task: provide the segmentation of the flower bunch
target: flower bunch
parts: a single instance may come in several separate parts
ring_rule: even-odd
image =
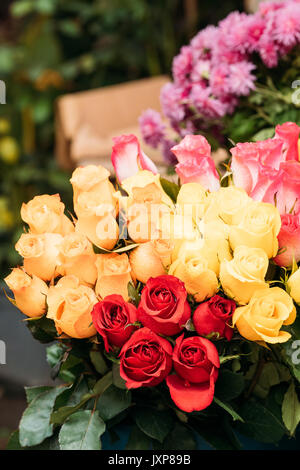
[[[58,195],[37,196],[22,206],[21,215],[28,227],[15,246],[24,259],[23,266],[14,268],[5,281],[14,294],[14,303],[29,318],[29,328],[51,330],[63,349],[58,370],[67,366],[69,354],[83,347],[81,381],[88,377],[86,392],[76,406],[53,407],[52,422],[61,425],[61,441],[74,415],[99,412],[101,416],[111,420],[116,391],[111,388],[112,398],[104,393],[106,388],[120,383],[129,391],[142,394],[159,386],[170,407],[180,413],[192,414],[212,406],[219,377],[224,370],[223,364],[239,359],[240,376],[249,375],[249,362],[243,359],[245,344],[255,344],[267,352],[293,338],[292,326],[296,320],[296,304],[299,300],[298,270],[277,270],[275,263],[279,248],[278,237],[282,225],[280,212],[272,199],[254,198],[252,192],[265,171],[267,177],[272,170],[280,172],[283,164],[296,164],[295,126],[289,124],[279,128],[273,140],[254,144],[240,144],[232,150],[234,183],[224,187],[211,160],[209,143],[201,136],[186,136],[173,150],[179,162],[176,168],[183,184],[177,185],[160,177],[154,165],[143,152],[135,135],[121,136],[114,141],[112,159],[118,179],[118,186],[114,187],[104,167],[93,165],[77,168],[70,179],[73,189],[75,214],[71,220],[64,213],[64,206]],[[298,193],[281,191],[276,189],[279,207],[297,208]],[[96,399],[93,411],[77,411],[91,400]],[[236,419],[234,409],[221,402],[221,406]],[[76,386],[78,377],[72,362],[71,375]],[[252,156],[258,154],[262,147],[265,151],[253,164]],[[91,358],[91,365],[86,369],[87,356]],[[262,166],[257,169],[255,178],[254,164]],[[243,190],[241,183],[245,182],[249,185]],[[23,421],[24,428],[21,434],[28,433]],[[292,128],[292,137],[286,130]]]
[[[261,81],[266,76],[270,76],[266,92],[276,100],[280,93],[271,87],[271,69],[277,67],[279,60],[284,58],[300,44],[300,4],[298,0],[262,2],[257,12],[253,14],[240,13],[236,11],[231,13],[216,26],[209,26],[199,32],[191,41],[189,45],[182,47],[179,54],[173,58],[172,75],[173,81],[165,85],[161,91],[161,104],[163,113],[175,133],[175,137],[171,138],[157,111],[146,110],[140,118],[140,127],[145,142],[155,147],[160,145],[168,163],[173,164],[174,158],[169,150],[176,140],[188,134],[209,131],[211,126],[214,137],[220,138],[218,128],[223,117],[231,115],[240,104],[241,98],[249,96],[252,91],[256,89],[257,80]],[[260,104],[261,100],[257,99],[251,103],[257,111],[256,104]],[[279,108],[286,96],[280,96]],[[271,116],[267,123],[270,127]],[[289,66],[292,70],[292,60]],[[294,76],[291,69],[290,76]]]

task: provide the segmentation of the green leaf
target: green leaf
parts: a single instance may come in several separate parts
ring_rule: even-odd
[[[100,437],[105,431],[105,424],[99,416],[97,411],[93,412],[89,410],[79,411],[72,415],[68,419],[62,427],[59,434],[59,442],[61,450],[101,450],[101,445]]]
[[[6,447],[6,450],[25,450],[21,447],[20,443],[19,438],[19,430],[16,430],[10,435],[8,443]]]
[[[243,391],[245,386],[245,382],[244,378],[242,374],[233,372],[227,369],[223,369],[225,370],[221,370],[216,384],[215,395],[218,398],[222,401],[229,401],[239,396]]]
[[[42,343],[46,343],[51,342],[57,337],[57,332],[53,320],[49,319],[44,316],[42,318],[26,322],[26,324],[34,338]]]
[[[94,385],[93,393],[97,395],[101,395],[112,383],[112,371],[109,371],[106,375],[96,382],[95,387]]]
[[[140,301],[140,295],[138,291],[135,287],[131,281],[127,284],[128,295],[131,301],[132,301],[137,307]]]
[[[64,406],[55,411],[51,414],[51,423],[54,424],[61,424],[65,422],[67,418],[78,411],[81,408],[91,399],[92,395],[91,394],[87,394],[82,397],[78,404],[70,406]]]
[[[140,429],[147,435],[152,438],[157,440],[162,443],[168,434],[173,428],[174,420],[173,416],[170,411],[166,410],[158,410],[151,408],[137,408],[134,415],[135,422]]]
[[[252,140],[256,142],[257,141],[265,140],[273,137],[275,132],[275,129],[272,127],[268,127],[270,128],[265,128],[256,133],[253,137]]]
[[[287,367],[278,363],[270,362],[265,364],[260,375],[256,385],[254,389],[253,393],[261,398],[266,398],[268,395],[271,387],[278,384],[282,382],[286,382],[290,380],[291,376]]]
[[[20,424],[20,443],[22,447],[27,446],[32,446],[40,444],[43,440],[52,435],[53,427],[50,423],[50,418],[57,396],[64,391],[64,387],[55,387],[36,396],[31,402],[23,414]]]
[[[235,450],[240,448],[240,444],[235,435],[231,427],[226,424],[226,421],[218,421],[218,423],[212,422],[199,422],[194,419],[192,426],[198,433],[209,445],[218,450]]]
[[[113,384],[118,388],[125,390],[127,390],[126,384],[124,379],[120,376],[120,365],[115,363],[114,363],[112,367],[113,380]]]
[[[177,198],[180,188],[176,183],[171,182],[168,180],[164,178],[160,178],[160,182],[163,189],[166,194],[171,198],[173,202],[176,202]]]
[[[143,433],[137,426],[133,426],[130,434],[129,439],[126,445],[125,450],[149,450],[151,442],[150,438]]]
[[[122,390],[118,388],[113,385],[111,385],[102,393],[98,401],[97,405],[97,409],[101,417],[106,421],[112,419],[126,409],[131,405],[131,392],[127,390]]]
[[[243,422],[243,418],[234,410],[232,406],[227,403],[224,402],[215,397],[214,398],[214,402],[219,406],[229,413],[232,417],[234,421],[239,421]]]
[[[167,436],[163,443],[163,448],[166,450],[192,450],[196,449],[196,442],[193,434],[189,428],[180,423],[176,423],[172,430]]]
[[[36,386],[32,387],[25,387],[26,398],[27,400],[28,405],[39,395],[49,390],[52,390],[52,387],[48,386]]]
[[[286,427],[290,433],[290,435],[294,435],[296,429],[300,421],[300,405],[296,391],[294,383],[292,382],[287,391],[284,398],[282,405],[282,418],[284,423]]]
[[[60,361],[61,360],[66,349],[63,345],[59,343],[56,343],[46,348],[46,357],[47,361],[51,368],[55,367]]]
[[[108,367],[102,354],[99,350],[91,350],[90,353],[90,357],[91,361],[97,372],[103,375],[108,371]]]
[[[262,442],[271,443],[276,443],[282,438],[285,432],[284,426],[272,412],[261,404],[252,400],[249,400],[242,405],[239,411],[244,420],[244,423],[238,423],[238,430],[247,436]]]
[[[240,357],[240,355],[238,354],[236,355],[220,356],[220,363],[221,365],[227,362],[235,359],[239,359]]]

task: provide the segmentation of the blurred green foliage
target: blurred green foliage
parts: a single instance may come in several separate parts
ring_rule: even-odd
[[[16,0],[0,0],[0,79],[5,81],[7,88],[7,104],[0,107],[0,274],[6,274],[10,266],[19,262],[13,246],[23,229],[19,214],[21,203],[40,193],[60,193],[68,208],[71,202],[71,188],[67,181],[70,176],[57,169],[53,155],[54,141],[54,101],[61,94],[79,91],[163,73],[169,73],[173,57],[186,42],[201,28],[210,23],[215,23],[233,9],[242,8],[242,0],[216,0],[213,4],[208,0]]]
[[[229,136],[234,143],[252,140],[257,141],[273,137],[276,125],[289,121],[300,123],[300,58],[299,53],[300,49],[298,45],[290,54],[280,60],[278,66],[271,69],[267,68],[258,58],[255,63],[257,80],[256,88],[250,95],[240,100],[240,103],[232,115],[228,115],[224,119],[223,133],[226,140]],[[226,143],[230,148],[232,143],[227,140]]]

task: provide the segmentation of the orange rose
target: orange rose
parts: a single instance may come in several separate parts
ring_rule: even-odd
[[[46,195],[36,196],[30,201],[27,204],[23,203],[21,209],[21,214],[22,220],[28,224],[30,229],[31,233],[38,234],[49,232],[50,233],[56,233],[64,235],[74,231],[74,226],[64,213],[65,205],[60,201],[60,197],[57,193],[56,195]]]
[[[47,317],[51,319],[55,322],[56,328],[59,335],[65,334],[73,338],[86,338],[96,335],[96,328],[93,326],[91,312],[94,306],[98,301],[94,291],[89,287],[80,284],[79,279],[75,276],[67,276],[61,278],[56,285],[49,288],[47,299],[48,308]]]
[[[45,282],[34,275],[31,277],[26,272],[19,268],[14,268],[12,271],[4,280],[13,293],[15,298],[16,305],[23,313],[29,317],[38,317],[44,314],[46,310],[46,296],[48,292],[48,287]]]
[[[129,282],[132,280],[131,275],[131,269],[128,257],[125,253],[123,254],[112,253],[108,254],[97,254],[96,265],[98,272],[98,276],[95,290],[97,295],[102,299],[108,295],[117,293],[122,296],[124,300],[128,300],[128,292],[127,287]]]
[[[98,205],[103,204],[107,204],[116,207],[116,200],[114,196],[115,191],[113,186],[109,179],[110,174],[109,171],[100,165],[88,165],[84,167],[79,167],[75,169],[70,180],[71,184],[72,184],[74,197],[73,199],[74,203],[74,209],[77,214],[77,208],[78,197],[83,193],[89,193],[92,198],[98,201]]]
[[[24,259],[24,268],[28,274],[35,275],[46,281],[50,281],[61,273],[61,262],[59,258],[59,248],[63,238],[61,235],[54,233],[36,234],[32,234],[22,234],[15,246],[16,249]]]
[[[96,257],[92,245],[84,235],[75,232],[64,237],[64,238],[60,246],[60,254],[64,275],[74,275],[79,279],[80,283],[93,286],[95,285],[97,277],[97,271],[95,263]]]
[[[119,228],[115,218],[116,214],[113,206],[110,204],[99,203],[99,199],[97,195],[84,192],[78,196],[76,211],[78,219],[76,223],[76,231],[84,235],[95,245],[100,248],[111,250],[115,245],[118,239],[119,233]]]
[[[131,274],[133,278],[138,280],[142,282],[142,283],[146,283],[150,277],[155,277],[166,274],[166,272],[160,258],[155,249],[152,242],[147,242],[142,244],[135,249],[130,252],[129,258],[132,271]]]

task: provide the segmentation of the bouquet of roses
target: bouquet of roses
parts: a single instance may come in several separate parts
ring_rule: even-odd
[[[158,112],[150,109],[145,111],[140,118],[140,127],[145,142],[152,146],[161,148],[168,164],[176,163],[176,159],[170,148],[187,134],[205,133],[212,143],[228,147],[224,135],[238,142],[255,138],[259,139],[270,137],[274,130],[274,125],[288,121],[299,122],[299,84],[300,0],[280,1],[260,2],[257,13],[251,14],[241,13],[237,11],[232,12],[216,26],[210,25],[198,32],[188,45],[182,47],[179,54],[173,58],[172,73],[172,81],[164,86],[161,91],[161,107],[169,125],[169,130]]]
[[[172,149],[179,162],[176,168],[180,181],[176,184],[160,177],[153,163],[143,152],[135,136],[124,135],[115,139],[111,156],[117,179],[114,187],[105,168],[92,165],[76,168],[71,179],[74,197],[74,217],[66,217],[59,195],[38,195],[21,207],[21,217],[28,227],[16,244],[16,249],[24,259],[23,265],[12,270],[5,280],[14,295],[13,303],[28,317],[26,322],[34,337],[43,342],[55,342],[48,348],[47,357],[53,369],[52,378],[60,377],[59,386],[26,388],[28,404],[20,423],[20,428],[11,438],[8,448],[101,449],[101,435],[107,432],[113,437],[121,422],[130,428],[127,449],[193,449],[196,445],[195,440],[199,435],[216,448],[239,448],[238,432],[264,442],[277,442],[286,434],[293,436],[300,419],[300,404],[298,400],[300,373],[298,354],[299,321],[296,311],[300,302],[299,237],[300,164],[297,144],[299,129],[293,122],[277,128],[275,138],[253,144],[238,144],[232,151],[232,168],[220,179],[210,155],[210,146],[203,136],[188,135]]]

